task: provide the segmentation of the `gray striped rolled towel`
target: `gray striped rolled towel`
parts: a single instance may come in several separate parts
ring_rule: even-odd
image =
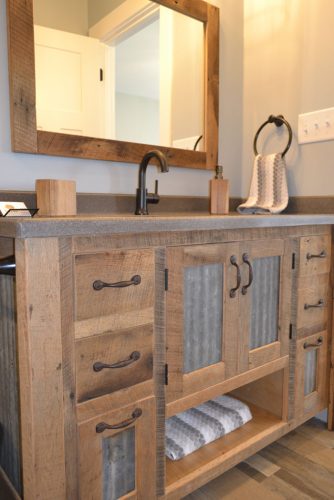
[[[208,401],[194,408],[189,409],[166,420],[166,456],[172,460],[178,460],[207,444],[227,434],[240,427],[252,419],[251,413],[247,405],[232,397],[224,395]]]

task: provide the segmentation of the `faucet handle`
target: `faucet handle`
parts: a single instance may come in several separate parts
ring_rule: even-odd
[[[146,196],[147,202],[147,203],[156,204],[159,202],[160,198],[159,194],[158,193],[158,180],[155,180],[155,189],[154,193],[147,193],[147,198]]]

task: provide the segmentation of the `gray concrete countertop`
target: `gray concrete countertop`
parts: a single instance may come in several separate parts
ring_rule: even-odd
[[[193,212],[195,213],[177,213],[159,214],[144,216],[137,216],[128,214],[106,215],[102,214],[81,215],[70,217],[38,217],[30,218],[6,217],[0,218],[0,236],[15,238],[46,237],[73,236],[96,235],[119,233],[132,233],[172,231],[218,230],[231,229],[282,227],[310,225],[334,225],[334,214],[291,214],[269,215],[241,215],[234,213],[224,216],[218,216]]]

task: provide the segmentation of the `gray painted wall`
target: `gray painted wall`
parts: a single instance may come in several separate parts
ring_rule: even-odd
[[[334,141],[321,142],[302,145],[297,144],[297,128],[298,114],[334,106],[334,53],[333,34],[334,2],[330,0],[276,0],[272,2],[245,0],[244,47],[244,100],[243,113],[244,119],[242,148],[243,152],[241,183],[241,191],[244,196],[248,193],[253,159],[252,143],[257,128],[272,114],[282,114],[289,120],[294,132],[293,146],[286,156],[288,168],[288,183],[290,193],[296,195],[334,195],[333,161],[334,153]],[[287,135],[283,133],[272,133],[268,128],[269,134],[261,133],[263,139],[273,136],[260,151],[268,152],[285,149]]]

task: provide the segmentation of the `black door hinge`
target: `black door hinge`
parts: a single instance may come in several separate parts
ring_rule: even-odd
[[[164,271],[165,275],[165,291],[168,291],[168,280],[169,276],[168,275],[168,270],[167,267]]]
[[[295,269],[296,259],[296,253],[293,252],[292,255],[292,267],[293,271]]]
[[[293,326],[291,323],[289,326],[289,338],[291,341],[293,334]]]
[[[104,78],[103,71],[102,67],[101,69],[100,67],[99,73],[100,77],[100,81],[102,82]]]
[[[168,385],[168,364],[165,364],[165,385]]]

